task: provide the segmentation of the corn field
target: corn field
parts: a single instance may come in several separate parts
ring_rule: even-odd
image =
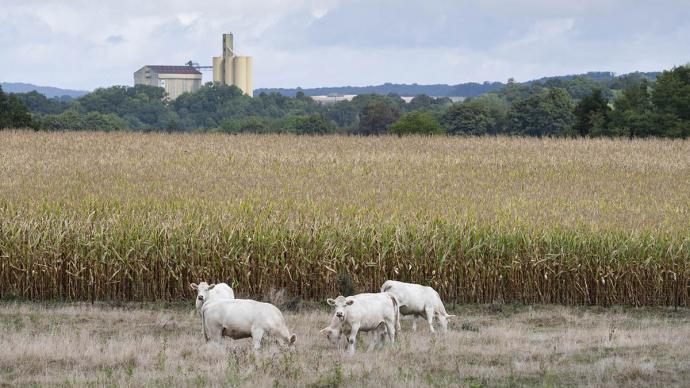
[[[239,296],[263,295],[277,288],[308,300],[337,296],[342,279],[350,280],[359,292],[377,290],[386,278],[432,285],[450,303],[527,303],[665,305],[690,306],[690,141],[423,137],[375,137],[256,135],[89,133],[45,133],[0,130],[0,297],[39,300],[176,300],[192,298],[187,284],[201,280],[230,283]]]

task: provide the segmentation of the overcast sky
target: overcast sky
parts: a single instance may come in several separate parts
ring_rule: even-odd
[[[146,64],[183,64],[190,59],[205,65],[211,65],[211,57],[221,55],[221,33],[234,32],[236,54],[254,56],[254,87],[305,87],[379,84],[385,82],[402,83],[457,83],[473,81],[506,81],[510,76],[520,81],[546,76],[595,71],[613,71],[619,73],[665,69],[690,62],[690,0],[369,0],[205,0],[201,1],[125,0],[112,1],[84,0],[0,0],[0,81],[30,83],[67,88],[88,89],[116,84],[132,85],[132,72]],[[204,72],[204,82],[211,79],[211,72]]]

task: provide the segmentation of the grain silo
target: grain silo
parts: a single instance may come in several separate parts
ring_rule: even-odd
[[[253,74],[252,67],[253,61],[251,57],[241,56],[235,56],[234,51],[233,35],[231,33],[227,34],[223,34],[222,42],[223,44],[221,57],[213,57],[213,82],[225,85],[233,85],[237,87],[249,96],[253,96]]]

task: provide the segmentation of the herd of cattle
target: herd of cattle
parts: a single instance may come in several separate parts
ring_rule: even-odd
[[[438,294],[433,288],[421,285],[388,280],[381,287],[381,293],[363,293],[347,297],[339,296],[335,299],[327,299],[328,304],[336,308],[329,326],[320,331],[332,344],[337,346],[344,335],[347,339],[347,350],[352,355],[355,351],[356,336],[358,332],[374,332],[374,337],[370,348],[386,342],[394,342],[396,332],[400,331],[400,314],[426,318],[430,331],[434,333],[433,320],[437,318],[443,331],[447,331],[447,319],[454,316],[448,314]],[[293,346],[297,337],[290,333],[280,310],[272,304],[246,299],[235,299],[233,289],[224,283],[210,284],[202,282],[189,284],[191,288],[197,292],[196,309],[201,318],[202,328],[205,339],[220,344],[224,336],[234,339],[252,338],[254,351],[259,349],[264,334],[268,334],[285,346]],[[413,330],[416,330],[416,320],[413,318]]]

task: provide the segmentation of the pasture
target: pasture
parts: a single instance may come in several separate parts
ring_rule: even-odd
[[[205,344],[191,302],[184,305],[129,304],[119,305],[2,303],[0,309],[0,385],[14,386],[39,385],[70,386],[275,386],[284,387],[307,386],[319,387],[352,386],[450,387],[511,386],[684,386],[690,378],[690,314],[686,309],[650,308],[645,309],[545,306],[525,307],[465,306],[452,312],[458,315],[447,334],[430,335],[423,324],[413,335],[408,321],[403,321],[403,332],[394,345],[366,353],[367,336],[360,336],[361,352],[349,357],[343,349],[336,350],[317,332],[328,324],[332,312],[323,305],[285,312],[286,323],[297,335],[295,351],[282,353],[267,340],[262,351],[255,355],[251,351],[251,340],[225,341],[222,348]]]
[[[448,303],[543,303],[605,305],[690,305],[690,141],[661,140],[593,140],[501,138],[290,136],[105,133],[48,133],[1,131],[0,144],[0,297],[6,299],[146,301],[188,299],[187,283],[198,280],[225,281],[246,295],[264,295],[272,289],[284,289],[298,298],[319,300],[345,289],[375,291],[386,278],[433,285]]]

